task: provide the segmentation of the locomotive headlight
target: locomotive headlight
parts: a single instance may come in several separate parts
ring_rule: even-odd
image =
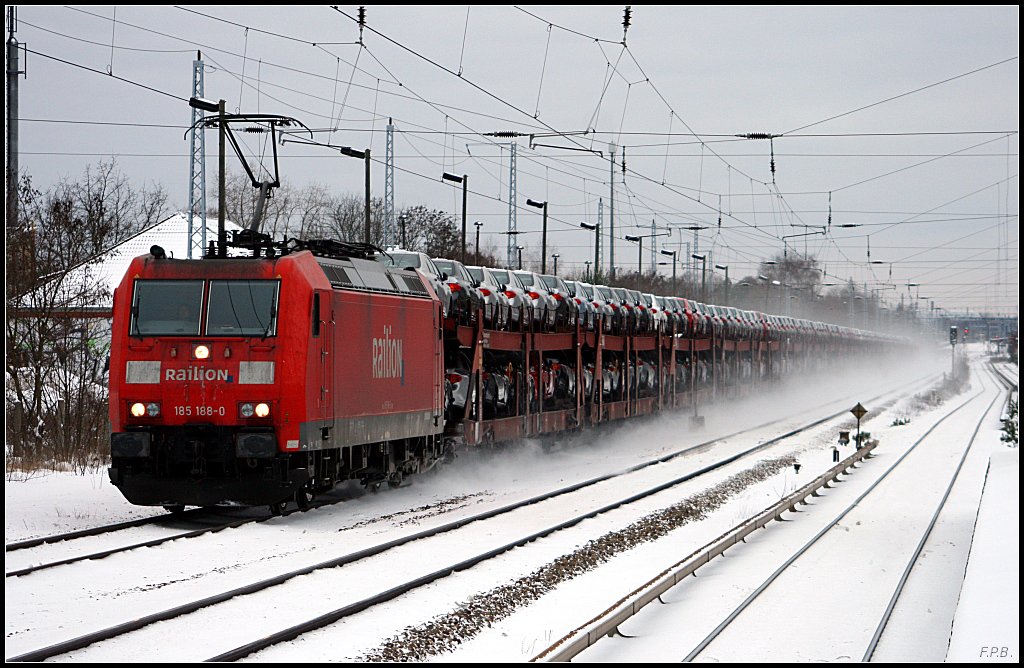
[[[239,404],[239,416],[246,419],[255,417],[260,418],[267,418],[270,414],[270,407],[268,403],[263,402],[255,403],[248,402]]]
[[[194,357],[197,359],[205,359],[209,358],[210,354],[210,350],[208,346],[204,345],[197,345],[194,349]]]
[[[146,413],[146,406],[142,403],[137,402],[131,405],[130,411],[133,417],[143,417]]]
[[[159,416],[160,412],[160,403],[151,402],[146,405],[146,413],[151,417],[155,417]]]

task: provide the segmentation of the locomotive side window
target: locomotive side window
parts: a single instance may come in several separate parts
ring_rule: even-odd
[[[206,332],[207,336],[272,336],[276,333],[279,280],[211,280]]]
[[[131,336],[194,336],[199,334],[203,297],[203,281],[161,280],[136,280],[132,311]]]
[[[312,337],[319,337],[320,333],[320,293],[314,293],[313,298],[312,327]]]

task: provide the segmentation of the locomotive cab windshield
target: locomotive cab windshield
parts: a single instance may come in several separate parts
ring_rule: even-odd
[[[136,336],[193,336],[199,334],[200,316],[202,310],[204,281],[199,280],[136,280],[132,310],[131,335]]]
[[[267,337],[276,335],[279,280],[236,279],[201,281],[173,280],[136,280],[133,298],[131,332],[132,336],[250,336]]]

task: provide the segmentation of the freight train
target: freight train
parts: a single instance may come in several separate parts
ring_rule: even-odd
[[[244,229],[199,260],[171,259],[158,247],[135,259],[115,292],[110,369],[111,481],[131,503],[179,511],[186,506],[265,505],[278,514],[292,501],[305,508],[313,497],[353,478],[374,490],[384,484],[392,486],[453,456],[460,448],[563,432],[764,390],[783,375],[854,353],[880,352],[899,344],[894,338],[748,311],[741,313],[685,300],[600,302],[606,288],[568,294],[562,283],[557,300],[576,304],[568,317],[492,317],[450,311],[438,297],[437,279],[420,268],[387,261],[388,254],[370,245],[324,240],[272,239]],[[511,284],[496,287],[512,296]],[[636,317],[619,317],[628,308]]]

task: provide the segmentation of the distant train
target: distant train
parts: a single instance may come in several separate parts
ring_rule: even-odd
[[[263,235],[242,230],[227,244],[238,257],[213,248],[203,260],[168,259],[158,246],[134,260],[115,293],[110,378],[111,480],[131,503],[179,510],[187,506],[266,505],[279,514],[291,500],[304,508],[313,496],[352,478],[374,489],[430,468],[461,448],[568,430],[752,392],[782,375],[850,353],[877,353],[905,344],[898,340],[830,325],[650,296],[627,295],[616,301],[592,286],[563,284],[549,290],[550,303],[525,284],[518,318],[499,310],[513,308],[518,294],[511,282],[492,287],[511,296],[495,302],[438,298],[439,283],[456,279],[435,268],[410,266],[369,245],[320,240],[274,242]]]

